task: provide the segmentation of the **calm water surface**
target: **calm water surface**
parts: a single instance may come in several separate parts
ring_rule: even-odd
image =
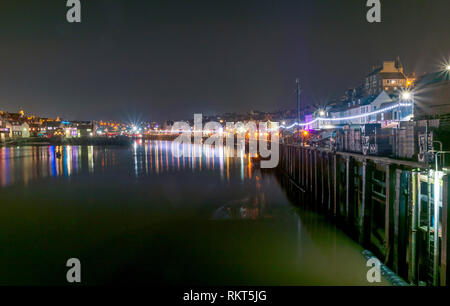
[[[51,146],[0,148],[0,284],[19,285],[52,284],[66,284],[67,258],[79,258],[82,265],[82,284],[145,284],[242,285],[370,285],[366,280],[367,267],[361,254],[362,248],[315,213],[298,208],[289,201],[274,172],[263,172],[253,165],[250,158],[224,158],[223,149],[203,150],[203,158],[178,158],[174,156],[172,143],[162,141],[138,142],[133,147]],[[185,150],[200,150],[202,148],[189,146]]]

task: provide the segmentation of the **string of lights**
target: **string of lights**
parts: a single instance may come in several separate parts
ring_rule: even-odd
[[[398,103],[381,109],[366,113],[355,115],[354,116],[338,117],[333,118],[327,117],[318,117],[308,122],[300,123],[296,122],[288,126],[283,125],[277,126],[268,131],[273,131],[281,129],[289,130],[297,126],[303,127],[314,124],[315,122],[320,121],[330,122],[341,121],[352,120],[372,116],[381,113],[393,110],[400,107],[409,107],[413,105],[413,103]],[[156,132],[171,133],[183,132],[183,130],[176,131],[172,130],[159,130]],[[215,131],[202,131],[204,132],[211,133]],[[190,130],[186,132],[192,132]]]
[[[407,107],[412,106],[412,103],[399,103],[394,105],[374,111],[362,114],[352,116],[342,117],[331,118],[327,117],[318,117],[311,121],[303,123],[300,123],[296,122],[291,125],[287,126],[281,125],[270,130],[273,130],[271,131],[278,129],[291,129],[297,126],[305,127],[306,126],[313,124],[318,121],[320,120],[325,121],[339,121],[352,120],[371,116],[388,111],[401,107]]]

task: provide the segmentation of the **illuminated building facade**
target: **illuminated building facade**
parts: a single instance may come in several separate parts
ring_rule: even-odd
[[[413,82],[413,78],[408,78],[404,73],[403,66],[398,57],[396,61],[384,61],[382,66],[374,69],[372,72],[365,77],[364,90],[366,96],[377,95],[384,91],[390,94],[398,90],[407,88],[407,84]]]

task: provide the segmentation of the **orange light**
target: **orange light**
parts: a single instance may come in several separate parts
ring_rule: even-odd
[[[304,132],[303,130],[303,136],[308,136],[309,134],[309,132],[305,130]]]

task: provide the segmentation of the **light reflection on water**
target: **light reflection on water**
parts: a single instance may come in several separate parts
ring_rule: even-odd
[[[0,187],[5,187],[20,182],[26,186],[30,181],[48,177],[57,177],[62,176],[66,177],[86,171],[90,173],[117,166],[117,153],[109,148],[89,146],[28,146],[24,147],[0,147]],[[252,156],[248,154],[242,153],[243,156],[234,158],[238,153],[230,153],[229,149],[222,146],[188,145],[176,146],[173,142],[161,141],[135,141],[133,151],[134,172],[136,177],[143,175],[161,174],[165,172],[177,171],[189,169],[193,171],[212,170],[218,170],[221,179],[230,180],[230,166],[239,164],[240,178],[243,182],[246,178],[252,178],[253,173]]]
[[[86,168],[91,173],[94,169],[94,148],[90,146],[28,146],[26,147],[6,147],[0,148],[0,187],[5,187],[17,183],[21,183],[27,186],[30,181],[36,180],[47,177],[70,176],[79,172],[83,168],[82,162],[86,162]]]
[[[178,148],[166,141],[139,142],[130,147],[54,146],[17,147],[0,148],[0,267],[0,284],[65,284],[65,261],[71,257],[79,257],[88,270],[83,274],[85,284],[152,283],[157,284],[242,285],[369,285],[365,279],[367,269],[359,246],[315,213],[295,208],[289,200],[273,171],[264,172],[253,165],[251,156],[234,157],[222,147],[207,147],[188,145]],[[185,157],[178,157],[177,149],[189,154]]]

